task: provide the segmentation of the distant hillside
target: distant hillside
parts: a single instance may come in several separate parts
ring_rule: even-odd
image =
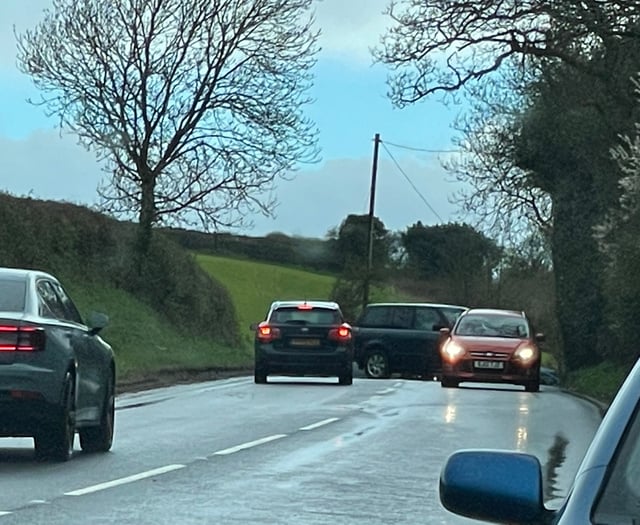
[[[267,263],[202,254],[198,254],[195,260],[214,278],[225,285],[229,291],[234,302],[240,325],[240,330],[246,341],[252,340],[252,334],[249,330],[249,324],[263,320],[269,305],[273,300],[298,299],[329,299],[335,278],[330,276]]]
[[[84,207],[66,203],[20,198],[0,193],[0,266],[41,269],[57,275],[77,300],[82,313],[86,315],[89,309],[103,309],[113,320],[105,332],[119,356],[119,372],[134,373],[152,373],[156,369],[188,361],[211,365],[226,358],[216,359],[215,347],[224,353],[240,344],[239,328],[233,302],[224,286],[204,272],[188,252],[161,234],[154,235],[151,263],[143,279],[136,279],[132,272],[132,248],[135,237],[135,224],[118,221]],[[205,348],[210,354],[201,360],[187,355],[198,347]],[[247,356],[238,355],[236,360],[246,364]]]
[[[333,240],[328,240],[290,236],[280,233],[272,233],[262,237],[253,237],[228,233],[208,233],[176,228],[168,228],[162,230],[167,236],[188,250],[215,255],[261,261],[331,273],[336,273],[341,270],[333,252]]]

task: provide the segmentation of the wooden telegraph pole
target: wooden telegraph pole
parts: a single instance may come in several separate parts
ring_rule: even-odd
[[[372,169],[369,207],[368,240],[368,252],[366,273],[363,294],[363,308],[369,301],[369,290],[371,281],[373,265],[374,212],[377,173],[380,138],[380,134],[376,133],[374,137],[374,147]]]

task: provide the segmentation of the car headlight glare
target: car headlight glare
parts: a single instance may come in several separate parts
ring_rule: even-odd
[[[515,357],[524,362],[529,362],[533,360],[537,357],[537,353],[535,349],[526,345],[525,347],[519,348],[515,353]]]
[[[453,341],[449,341],[444,345],[442,353],[443,353],[443,357],[449,361],[455,361],[462,357],[465,353],[465,349],[459,344]]]

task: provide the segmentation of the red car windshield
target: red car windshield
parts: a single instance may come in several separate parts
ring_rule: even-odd
[[[527,321],[523,318],[512,316],[485,314],[469,314],[460,319],[455,331],[455,335],[466,336],[494,337],[515,338],[528,338],[530,335]]]

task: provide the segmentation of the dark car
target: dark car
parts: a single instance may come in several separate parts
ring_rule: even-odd
[[[442,387],[456,387],[462,382],[510,383],[524,386],[527,391],[538,392],[540,385],[540,371],[541,355],[538,343],[545,339],[542,333],[535,334],[525,312],[499,309],[470,309],[460,316],[451,330],[444,328],[441,332],[440,352],[442,359],[442,370],[441,383]]]
[[[441,363],[437,345],[440,336],[439,329],[452,326],[459,315],[467,309],[463,306],[444,304],[399,302],[401,303],[374,303],[366,305],[354,325],[354,334],[355,360],[358,366],[370,378],[387,378],[394,373],[428,378],[439,377],[441,370]]]
[[[255,360],[254,375],[255,383],[266,383],[269,374],[301,376],[307,375],[322,376],[337,376],[341,385],[352,385],[353,342],[351,325],[347,324],[337,303],[326,301],[301,301],[276,301],[271,304],[265,320],[255,327]]]
[[[93,452],[110,450],[112,444],[114,425],[115,374],[114,354],[111,347],[97,335],[108,320],[104,314],[93,314],[87,326],[82,319],[75,305],[58,280],[50,274],[38,271],[0,268],[0,437],[33,437],[37,455],[63,461],[71,458],[76,430],[80,436],[80,444],[83,450]]]
[[[579,468],[568,496],[558,509],[548,509],[544,506],[541,464],[535,456],[517,452],[497,450],[470,450],[458,451],[448,458],[443,468],[440,479],[440,498],[446,509],[461,515],[490,522],[515,524],[596,525],[632,525],[640,522],[640,360],[628,376],[609,408]]]

